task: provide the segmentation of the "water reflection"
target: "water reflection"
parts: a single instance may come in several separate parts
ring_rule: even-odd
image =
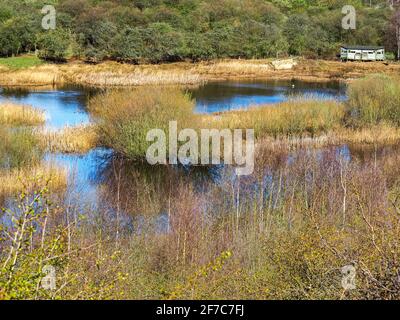
[[[280,103],[287,100],[292,97],[305,96],[310,96],[320,99],[345,99],[346,85],[342,83],[338,82],[317,83],[297,81],[273,81],[269,80],[263,81],[258,80],[256,81],[234,81],[214,82],[208,83],[196,89],[190,91],[194,99],[196,99],[196,111],[200,113],[208,113],[238,109],[244,108],[253,105]]]
[[[59,129],[66,126],[75,126],[89,123],[89,116],[86,108],[87,102],[90,96],[96,92],[92,90],[68,86],[66,87],[47,89],[41,89],[29,90],[25,88],[4,88],[0,90],[0,103],[8,100],[16,103],[29,105],[45,111],[46,117],[46,126],[50,128]]]

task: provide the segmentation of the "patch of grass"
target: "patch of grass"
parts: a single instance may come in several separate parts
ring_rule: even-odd
[[[5,58],[0,58],[0,65],[4,66],[10,69],[23,69],[32,67],[37,66],[43,64],[43,61],[38,58],[37,56],[33,55],[26,55],[22,56]]]
[[[60,191],[65,189],[67,185],[67,171],[63,168],[58,167],[49,163],[47,163],[31,167],[16,168],[11,170],[0,170],[0,181],[2,182],[0,185],[0,196],[12,196],[27,190],[33,190],[38,185],[46,184],[52,192]]]
[[[328,101],[309,99],[296,99],[275,105],[271,105],[256,107],[245,110],[226,112],[206,117],[203,119],[203,123],[213,127],[237,129],[235,128],[254,129],[257,138],[268,136],[278,137],[285,136],[305,136],[309,135],[313,136],[330,130],[341,125],[344,115],[344,107],[341,103],[334,101]]]
[[[57,131],[39,131],[38,136],[43,144],[45,149],[50,152],[75,153],[82,154],[80,153],[85,153],[97,146],[98,142],[97,134],[95,128],[88,126],[79,126],[77,127],[67,127]]]
[[[58,84],[63,84],[63,79],[58,65],[42,65],[28,69],[11,69],[7,72],[1,72],[0,81],[0,85],[7,86],[48,86]]]
[[[360,128],[340,128],[335,130],[334,135],[338,140],[344,143],[359,144],[370,144],[389,145],[398,143],[400,140],[400,128],[389,125],[385,123],[380,123],[382,124]]]
[[[9,102],[5,102],[7,103],[0,104],[0,125],[19,126],[35,126],[44,124],[45,120],[44,112],[35,108],[25,105],[20,105]]]

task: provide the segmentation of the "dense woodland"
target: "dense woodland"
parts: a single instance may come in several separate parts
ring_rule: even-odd
[[[218,58],[260,58],[293,55],[330,58],[336,55],[340,44],[385,45],[388,51],[397,52],[395,24],[395,10],[391,9],[387,0],[232,0],[46,0],[0,0],[0,56],[17,55],[38,50],[40,57],[51,60],[63,60],[67,58],[75,57],[94,62],[109,59],[133,63],[151,62],[156,63],[189,59],[194,61]],[[55,30],[47,31],[41,28],[42,15],[41,10],[45,4],[53,4],[57,11],[57,26]],[[342,7],[348,4],[354,5],[357,11],[357,30],[344,30],[341,26],[343,15],[341,11]]]

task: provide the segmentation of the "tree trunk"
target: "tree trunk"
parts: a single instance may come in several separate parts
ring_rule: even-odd
[[[397,59],[400,60],[400,22],[396,27],[396,31],[397,43]]]

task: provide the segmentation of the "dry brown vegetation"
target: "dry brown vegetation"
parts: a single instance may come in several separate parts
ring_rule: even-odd
[[[44,163],[40,165],[32,167],[26,167],[9,170],[0,170],[0,178],[1,182],[0,189],[0,197],[9,196],[13,196],[27,190],[33,190],[39,186],[46,185],[54,192],[66,189],[67,183],[67,173],[65,169],[56,166],[50,163]]]
[[[0,70],[0,85],[5,86],[38,86],[49,85],[62,84],[64,81],[62,75],[60,71],[60,66],[54,65],[43,65],[41,66],[33,67],[25,69],[18,70],[8,69],[4,69]]]
[[[95,127],[90,126],[80,126],[76,127],[66,127],[59,130],[47,130],[49,129],[38,130],[36,133],[38,137],[43,145],[44,149],[49,152],[72,153],[85,153],[94,148],[98,145],[98,140]]]
[[[218,128],[253,128],[255,132],[256,137],[269,136],[275,137],[296,136],[300,137],[309,135],[314,136],[334,129],[340,125],[344,115],[344,107],[341,103],[334,101],[325,101],[310,99],[296,99],[274,105],[270,105],[254,107],[245,110],[225,112],[203,118],[203,124],[209,124],[210,127],[216,126]]]
[[[394,145],[400,143],[400,128],[385,124],[375,125],[375,126],[359,128],[340,128],[335,130],[334,135],[337,141],[342,143],[361,144],[369,144],[390,145]]]
[[[125,86],[148,85],[188,85],[197,84],[211,80],[222,80],[232,78],[256,78],[283,79],[296,79],[312,81],[326,81],[334,79],[346,80],[361,77],[367,74],[382,72],[389,74],[399,73],[400,65],[395,63],[385,64],[380,62],[362,63],[343,63],[336,61],[315,60],[297,59],[298,64],[289,70],[276,70],[270,60],[238,60],[226,59],[207,62],[192,63],[184,62],[155,65],[132,65],[113,62],[105,62],[95,65],[90,65],[79,62],[73,62],[63,65],[43,65],[20,70],[11,70],[4,68],[0,69],[0,85],[16,86],[31,85],[52,85],[65,83],[80,84],[95,86]]]
[[[0,125],[17,126],[35,126],[44,124],[45,120],[45,116],[43,112],[37,109],[30,106],[23,105],[19,105],[11,102],[0,103]]]

